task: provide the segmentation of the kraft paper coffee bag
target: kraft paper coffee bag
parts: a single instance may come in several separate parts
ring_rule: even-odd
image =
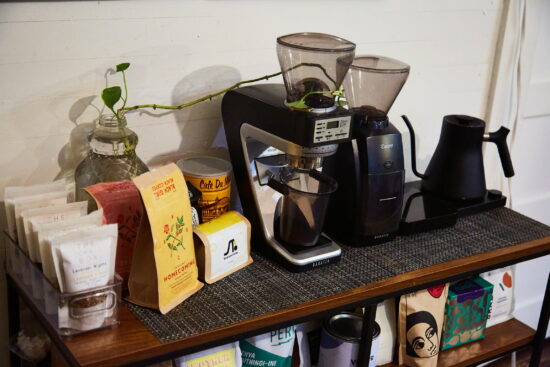
[[[399,365],[403,364],[413,367],[417,366],[424,367],[436,367],[443,327],[445,305],[447,300],[448,284],[444,284],[401,296],[399,307]]]
[[[139,305],[160,310],[163,315],[202,288],[203,284],[198,281],[198,270],[195,257],[190,203],[186,184],[182,173],[175,164],[170,164],[154,171],[146,173],[133,179],[140,192],[147,214],[142,223],[134,252],[128,285],[130,294],[128,300]]]

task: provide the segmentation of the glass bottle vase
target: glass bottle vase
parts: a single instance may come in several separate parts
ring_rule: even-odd
[[[77,167],[75,171],[75,201],[88,201],[88,210],[91,211],[97,208],[95,200],[83,189],[88,186],[103,182],[111,182],[131,179],[150,170],[137,155],[135,151],[138,141],[137,134],[128,128],[125,117],[120,118],[120,123],[114,115],[100,115],[90,139],[90,145],[91,149],[86,157]]]

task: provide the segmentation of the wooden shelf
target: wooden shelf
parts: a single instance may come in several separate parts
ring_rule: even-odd
[[[512,351],[528,344],[533,340],[535,331],[526,325],[515,319],[488,328],[485,332],[485,338],[481,340],[443,351],[439,356],[438,361],[438,367],[447,367],[452,366],[457,367],[468,366],[479,363],[500,355],[504,353]],[[382,367],[397,367],[397,364],[387,364]]]
[[[412,286],[420,286],[449,277],[480,269],[490,265],[501,264],[515,259],[540,256],[548,253],[550,249],[550,236],[541,239],[480,254],[402,274],[395,277],[361,287],[335,295],[271,313],[236,324],[228,325],[222,328],[163,344],[139,321],[125,305],[121,306],[120,319],[121,323],[119,329],[98,331],[61,341],[61,352],[76,365],[89,367],[110,366],[132,363],[159,355],[173,356],[185,349],[202,346],[207,347],[219,341],[231,342],[234,335],[255,330],[268,330],[276,325],[312,315],[356,302],[400,291]],[[525,326],[514,320],[513,322]],[[494,333],[488,331],[489,336]]]
[[[115,329],[105,329],[73,337],[69,339],[60,337],[45,321],[47,316],[42,314],[38,308],[33,306],[32,292],[17,279],[7,276],[11,302],[10,313],[16,321],[18,307],[13,307],[20,296],[42,323],[62,356],[71,366],[92,367],[103,367],[138,364],[142,365],[172,358],[241,339],[278,328],[296,324],[308,320],[326,317],[332,313],[349,308],[375,304],[386,298],[393,297],[438,284],[455,280],[492,269],[550,254],[550,236],[539,238],[533,235],[532,240],[507,246],[406,272],[397,273],[393,276],[353,288],[343,288],[338,292],[302,303],[298,302],[236,322],[229,322],[165,343],[156,338],[136,317],[125,304],[121,305],[119,316],[120,326]],[[533,339],[534,331],[515,319],[487,330],[485,340],[440,353],[441,366],[473,364],[529,344]],[[488,238],[492,241],[498,240],[498,236],[491,232]],[[12,322],[10,327],[15,333],[19,326]],[[391,264],[391,256],[380,260]],[[419,254],[411,253],[412,259]]]

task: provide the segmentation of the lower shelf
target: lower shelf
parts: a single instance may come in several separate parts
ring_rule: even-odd
[[[479,341],[470,343],[441,352],[438,359],[438,367],[457,366],[455,367],[467,366],[485,361],[528,344],[534,339],[535,330],[515,319],[488,328],[485,332],[485,338]],[[387,364],[382,367],[396,367],[396,364]]]

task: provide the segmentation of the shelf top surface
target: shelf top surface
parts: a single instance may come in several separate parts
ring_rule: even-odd
[[[395,295],[471,273],[544,255],[550,253],[550,228],[508,209],[502,208],[460,219],[455,227],[398,238],[388,243],[366,248],[344,248],[341,263],[300,274],[290,273],[262,256],[256,255],[253,264],[213,285],[209,285],[165,316],[153,311],[132,306],[134,313],[125,304],[121,307],[119,328],[109,330],[102,330],[58,341],[61,351],[75,364],[85,366],[104,366],[125,364],[159,356],[175,356],[179,351],[211,346],[236,339],[240,336],[267,331],[273,327],[302,320],[312,315],[320,315],[328,311],[368,301],[377,302],[382,297]],[[156,336],[138,318],[148,323]]]

